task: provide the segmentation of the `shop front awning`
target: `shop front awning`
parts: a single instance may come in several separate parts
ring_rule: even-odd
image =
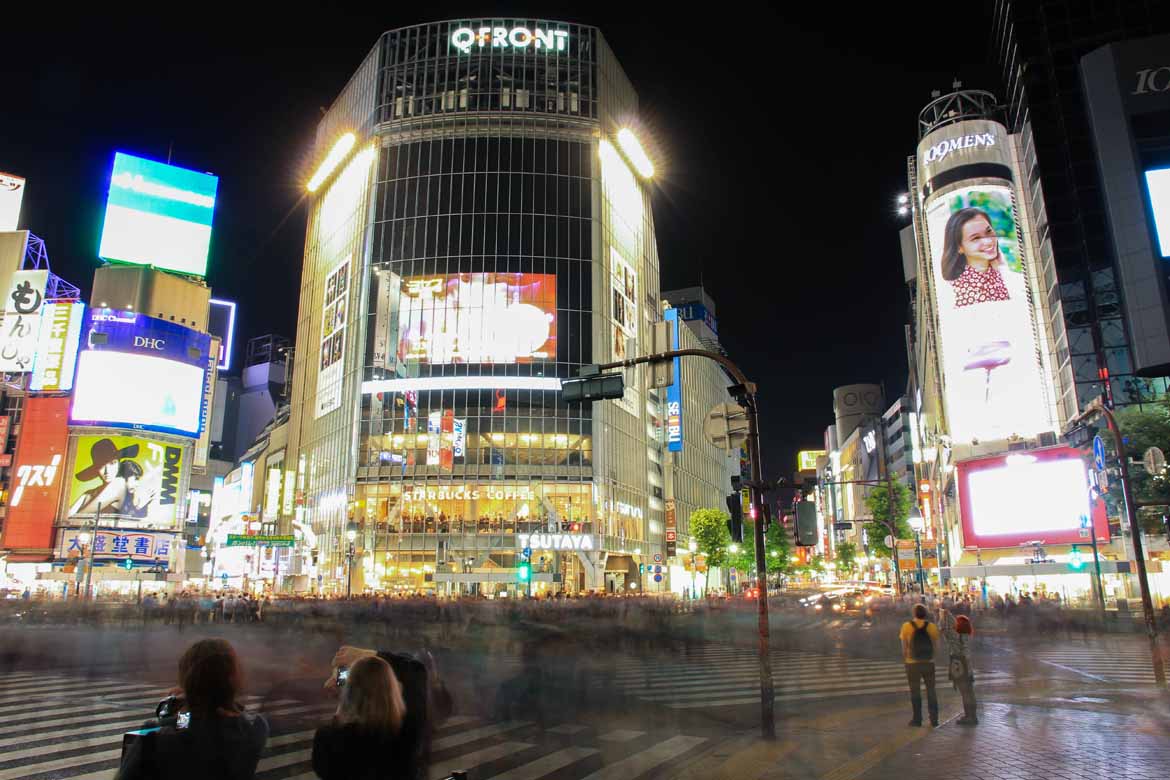
[[[49,562],[53,559],[51,552],[39,553],[9,552],[5,557],[7,563],[44,563]]]
[[[1066,562],[1030,564],[978,565],[943,567],[941,571],[944,577],[966,578],[1040,576],[1071,574],[1093,574],[1095,570],[1091,557],[1087,556],[1080,571],[1072,571]],[[1119,574],[1130,573],[1130,565],[1128,561],[1113,561],[1101,560],[1100,565],[1101,574]]]

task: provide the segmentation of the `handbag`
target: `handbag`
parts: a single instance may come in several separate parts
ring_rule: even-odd
[[[951,655],[948,667],[948,678],[952,681],[966,680],[971,676],[967,660],[961,656]]]

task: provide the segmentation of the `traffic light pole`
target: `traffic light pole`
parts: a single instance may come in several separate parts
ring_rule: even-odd
[[[774,689],[770,657],[770,642],[765,544],[763,524],[764,512],[764,486],[755,383],[750,383],[736,364],[724,355],[712,351],[695,349],[680,349],[596,366],[601,371],[690,356],[701,357],[716,361],[727,370],[737,383],[730,390],[734,398],[745,410],[749,427],[747,440],[751,473],[750,492],[751,504],[755,518],[754,529],[757,582],[762,583],[757,601],[758,609],[758,643],[762,738],[769,740],[775,739],[774,702]]]

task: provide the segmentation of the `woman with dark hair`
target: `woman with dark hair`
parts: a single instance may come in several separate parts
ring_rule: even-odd
[[[198,641],[187,650],[179,661],[180,707],[180,725],[163,727],[146,738],[137,740],[125,756],[115,780],[149,780],[156,778],[171,780],[218,778],[225,780],[249,780],[254,777],[259,757],[268,737],[269,726],[262,716],[245,712],[235,700],[241,688],[242,676],[237,657],[231,645],[221,638]]]
[[[955,292],[955,307],[959,308],[988,301],[1010,301],[1009,291],[1001,270],[1004,265],[997,234],[987,213],[978,208],[968,207],[954,212],[946,222],[941,260],[942,277],[951,283]]]
[[[402,687],[389,663],[376,655],[361,657],[348,670],[348,675],[340,689],[340,702],[332,722],[318,729],[314,738],[312,757],[314,771],[323,780],[387,780],[413,777],[409,752],[400,738],[406,711]]]

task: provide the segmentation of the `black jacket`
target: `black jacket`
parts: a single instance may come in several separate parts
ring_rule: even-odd
[[[406,713],[398,737],[407,774],[400,776],[412,779],[425,778],[429,760],[433,727],[430,709],[430,693],[427,670],[423,663],[410,656],[384,652],[378,655],[390,664],[402,687]]]
[[[318,729],[314,738],[312,753],[313,770],[321,780],[414,780],[414,770],[407,746],[396,737],[390,734],[366,731],[353,724],[339,725],[329,724]]]
[[[225,780],[250,780],[254,778],[258,761],[269,734],[268,724],[262,716],[246,713],[235,717],[214,716],[206,719],[193,714],[189,728],[180,730],[166,727],[136,742],[125,755],[115,780],[206,780],[213,777]]]

